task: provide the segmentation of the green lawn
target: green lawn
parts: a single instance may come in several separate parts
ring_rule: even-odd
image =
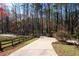
[[[52,45],[54,48],[57,54],[61,56],[79,56],[79,48],[74,45],[68,45],[64,43],[60,42],[58,43],[52,43]]]

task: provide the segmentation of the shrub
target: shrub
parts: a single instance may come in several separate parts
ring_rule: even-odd
[[[63,31],[59,31],[55,33],[56,38],[60,41],[66,41],[67,39],[71,39],[71,38],[70,34],[67,33]]]

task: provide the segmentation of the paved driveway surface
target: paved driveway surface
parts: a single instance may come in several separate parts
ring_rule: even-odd
[[[56,42],[57,40],[54,38],[47,37],[43,36],[42,35],[39,39],[33,42],[32,43],[25,46],[14,52],[9,55],[10,56],[57,56],[57,55],[54,49],[51,44],[52,42]]]

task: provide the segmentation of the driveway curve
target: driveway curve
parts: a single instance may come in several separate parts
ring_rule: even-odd
[[[56,42],[57,40],[54,38],[47,37],[43,36],[40,36],[40,38],[30,44],[27,45],[14,52],[9,55],[10,56],[57,56],[57,55],[54,49],[51,44],[52,42]]]

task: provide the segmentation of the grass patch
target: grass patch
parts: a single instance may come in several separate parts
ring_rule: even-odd
[[[56,52],[59,56],[79,56],[79,48],[74,45],[66,45],[68,44],[61,42],[57,42],[59,43],[52,43],[52,45],[54,48]]]
[[[34,39],[26,40],[26,41],[16,45],[15,47],[10,46],[4,49],[4,52],[0,52],[0,56],[6,56],[15,51],[23,47],[24,46],[29,44],[38,39],[36,38],[32,38]]]

